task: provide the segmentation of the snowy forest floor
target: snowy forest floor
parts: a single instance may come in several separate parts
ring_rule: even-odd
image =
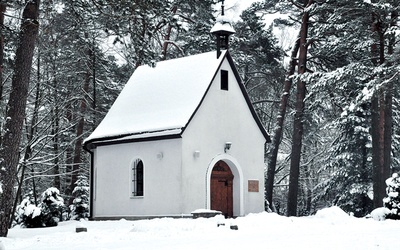
[[[399,233],[400,229],[400,221],[387,220],[382,222],[371,219],[351,217],[336,207],[319,210],[316,215],[307,217],[286,217],[271,213],[252,214],[234,219],[225,219],[221,217],[193,219],[173,219],[169,218],[134,221],[121,220],[117,221],[85,221],[81,222],[73,221],[61,222],[57,227],[36,229],[31,229],[16,227],[10,230],[8,238],[0,238],[3,248],[7,250],[16,249],[44,250],[53,249],[61,250],[68,249],[170,249],[246,249],[250,248],[255,249],[342,249],[400,249]],[[83,226],[87,227],[87,232],[75,233],[76,226]],[[239,230],[231,230],[229,225],[237,225]],[[216,227],[218,223],[225,223],[225,226]]]

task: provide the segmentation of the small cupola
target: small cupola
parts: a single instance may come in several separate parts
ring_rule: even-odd
[[[231,20],[227,17],[225,16],[224,9],[224,0],[222,0],[222,6],[221,4],[222,9],[221,16],[217,17],[216,22],[216,23],[213,27],[210,32],[214,35],[216,36],[217,46],[217,57],[218,59],[221,53],[221,50],[227,50],[229,47],[229,36],[235,33],[235,31],[231,24]]]

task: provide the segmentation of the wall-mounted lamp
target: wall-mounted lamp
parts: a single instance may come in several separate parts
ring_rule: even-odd
[[[159,152],[158,154],[157,152],[157,159],[161,160],[163,157],[163,152]]]
[[[200,154],[200,151],[196,150],[195,152],[194,150],[193,157],[195,158],[199,158]]]
[[[224,152],[226,153],[229,149],[230,151],[231,145],[232,147],[232,142],[225,142]]]

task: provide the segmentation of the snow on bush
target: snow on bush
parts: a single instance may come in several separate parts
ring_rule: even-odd
[[[400,179],[399,174],[395,173],[391,177],[386,180],[387,189],[386,187],[387,197],[383,198],[383,203],[384,207],[388,209],[391,212],[388,212],[386,218],[391,219],[400,219],[400,198],[399,194],[400,190]]]
[[[28,195],[21,203],[17,208],[16,215],[16,223],[21,225],[23,227],[31,228],[42,227],[57,226],[59,221],[62,220],[62,213],[65,208],[64,201],[60,195],[58,189],[54,188],[48,188],[42,195],[41,203],[36,207],[32,194]]]
[[[373,218],[374,220],[381,221],[385,220],[388,214],[390,214],[391,211],[388,208],[384,207],[380,207],[375,209],[371,212],[371,213],[369,217]]]
[[[57,188],[51,187],[46,190],[42,195],[42,201],[41,206],[42,212],[45,216],[46,226],[57,226],[59,221],[62,220],[62,216],[63,212],[65,209],[64,200],[60,195],[59,191]]]
[[[28,195],[28,197],[24,198],[21,203],[17,208],[16,213],[15,220],[17,224],[21,224],[21,226],[30,228],[37,227],[41,227],[42,225],[42,218],[41,209],[35,205],[33,199],[31,195]]]
[[[347,213],[337,206],[333,206],[331,207],[322,209],[317,211],[315,217],[323,219],[327,219],[331,218],[336,219],[346,219],[350,217]]]

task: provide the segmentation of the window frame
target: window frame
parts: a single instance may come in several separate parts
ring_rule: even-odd
[[[130,196],[133,198],[140,198],[144,197],[144,165],[143,161],[139,158],[136,158],[131,165],[131,169],[130,180],[131,181],[130,185],[131,189],[130,192]]]
[[[226,70],[222,70],[222,68],[220,72],[221,90],[223,90],[228,91],[229,89],[229,72]]]

